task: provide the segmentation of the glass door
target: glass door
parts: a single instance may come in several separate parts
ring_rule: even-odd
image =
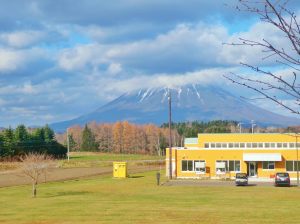
[[[250,177],[254,177],[257,176],[256,169],[256,162],[249,162],[249,175]]]

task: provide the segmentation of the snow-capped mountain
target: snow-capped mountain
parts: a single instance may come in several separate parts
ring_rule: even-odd
[[[258,124],[264,126],[268,125],[281,126],[295,125],[300,124],[300,120],[290,117],[279,115],[258,107],[222,89],[212,86],[190,85],[170,89],[172,101],[172,121],[192,121],[196,120],[200,121],[221,120],[232,120],[246,122],[253,120]],[[102,122],[112,122],[125,120],[136,123],[154,123],[159,125],[168,121],[168,88],[152,88],[150,89],[143,89],[136,91],[127,93],[123,95],[92,112],[71,120],[52,124],[51,126],[56,131],[63,131],[68,127],[76,124],[83,125],[91,121]]]

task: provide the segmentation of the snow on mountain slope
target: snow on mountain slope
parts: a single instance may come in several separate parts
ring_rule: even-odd
[[[203,121],[207,121],[219,119],[226,120],[233,120],[247,122],[251,120],[255,120],[257,124],[264,126],[267,125],[282,126],[295,125],[300,124],[300,120],[276,114],[258,107],[224,90],[213,86],[188,85],[170,89],[172,102],[173,121],[191,121],[196,120]],[[168,88],[149,88],[127,93],[104,105],[92,112],[71,120],[52,124],[51,126],[56,131],[63,131],[68,127],[76,124],[83,125],[91,121],[102,122],[112,122],[125,120],[137,123],[150,123],[161,124],[168,121]]]

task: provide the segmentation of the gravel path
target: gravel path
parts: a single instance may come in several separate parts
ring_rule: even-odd
[[[50,169],[46,176],[42,175],[39,181],[40,183],[43,182],[68,180],[82,178],[99,175],[112,175],[112,167],[93,167],[91,168],[54,168]],[[3,187],[20,185],[31,184],[30,179],[22,174],[19,170],[0,172],[0,187]],[[160,166],[129,166],[128,171],[129,175],[131,174],[153,170],[158,170]]]

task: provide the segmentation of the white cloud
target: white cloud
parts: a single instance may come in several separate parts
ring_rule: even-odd
[[[0,106],[2,106],[6,105],[7,101],[1,98],[0,99]]]
[[[3,95],[8,95],[12,93],[16,94],[35,95],[42,93],[51,93],[55,87],[58,87],[61,82],[61,80],[57,79],[52,79],[54,80],[50,80],[34,85],[29,81],[21,84],[13,85],[0,86],[0,94]]]
[[[108,74],[113,75],[115,75],[121,72],[122,71],[122,67],[121,64],[117,63],[111,63],[108,68],[107,70]]]
[[[193,71],[205,68],[221,66],[235,66],[242,62],[257,65],[265,65],[269,66],[274,64],[274,58],[262,60],[267,55],[262,53],[262,48],[256,47],[222,45],[225,43],[239,42],[238,38],[241,37],[251,40],[260,40],[267,39],[276,46],[287,46],[286,38],[282,37],[281,33],[268,24],[259,22],[252,26],[247,32],[237,33],[229,35],[226,27],[222,25],[211,25],[200,23],[196,25],[184,24],[177,25],[174,29],[150,39],[137,40],[126,43],[107,44],[99,42],[84,44],[64,50],[59,54],[58,61],[59,66],[68,71],[79,71],[89,69],[94,70],[103,64],[109,65],[116,64],[122,64],[122,70],[133,70],[150,73],[173,72],[184,72]],[[106,35],[103,29],[97,29],[93,28],[89,28],[101,36]]]
[[[45,56],[46,54],[44,50],[36,48],[23,50],[15,50],[7,48],[0,48],[0,72],[9,72],[17,70],[24,67],[27,64],[35,60],[39,60],[46,57]]]
[[[151,88],[164,87],[174,87],[183,86],[189,84],[212,85],[222,85],[226,80],[221,76],[229,72],[235,71],[235,68],[229,68],[227,69],[221,68],[219,69],[207,69],[199,71],[179,74],[156,74],[151,76],[143,75],[137,76],[127,79],[123,80],[111,78],[105,78],[97,80],[92,80],[89,84],[94,90],[98,95],[107,100],[111,100],[115,97],[117,97],[121,94],[139,89]],[[101,91],[98,90],[101,89]]]
[[[0,34],[0,41],[9,46],[14,47],[20,48],[21,47],[26,47],[35,43],[36,43],[44,38],[46,35],[44,32],[40,31],[35,31],[30,30],[26,31],[19,31],[8,33],[4,33]]]
[[[240,46],[224,45],[218,57],[218,61],[222,61],[230,65],[235,65],[241,62],[253,65],[264,66],[273,65],[277,63],[276,60],[278,57],[266,57],[270,55],[270,52],[262,52],[267,49],[259,46]],[[236,33],[229,37],[225,43],[229,44],[234,43],[238,44],[243,42],[239,38],[263,43],[265,39],[270,43],[276,48],[280,49],[284,48],[286,52],[290,54],[294,54],[290,47],[292,46],[288,41],[285,35],[271,24],[259,22],[250,27],[249,31]]]
[[[101,46],[97,44],[86,44],[88,45],[84,45],[76,46],[75,48],[63,50],[58,56],[58,65],[63,69],[68,71],[72,71],[76,70],[77,71],[84,70],[88,65],[94,68],[98,66],[102,62],[101,55],[103,51]]]

